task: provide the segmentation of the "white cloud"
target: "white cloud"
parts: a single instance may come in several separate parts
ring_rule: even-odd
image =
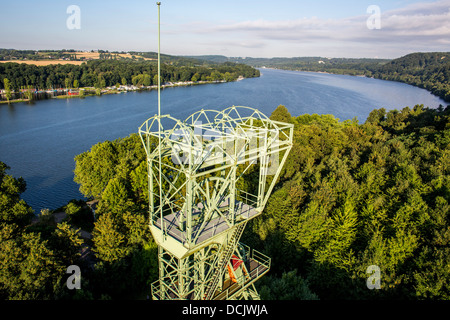
[[[400,55],[405,50],[421,51],[430,50],[437,50],[448,51],[450,42],[450,0],[442,0],[431,3],[418,3],[399,9],[383,12],[381,7],[381,29],[369,30],[366,23],[371,14],[363,14],[359,16],[340,19],[323,19],[315,17],[283,21],[270,21],[261,19],[208,26],[191,26],[194,33],[212,36],[216,41],[245,47],[246,43],[257,43],[259,47],[281,45],[288,50],[290,45],[293,51],[308,46],[313,52],[313,45],[322,50],[327,47],[335,52],[359,54],[353,51],[359,47],[360,53],[378,50],[373,56]]]

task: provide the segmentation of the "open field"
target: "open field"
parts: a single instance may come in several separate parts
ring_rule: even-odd
[[[83,57],[87,59],[99,59],[100,53],[96,52],[63,52],[66,54],[76,55],[76,58],[83,58]],[[130,54],[109,53],[109,54],[117,56],[124,58],[127,58],[132,59],[132,55]],[[142,58],[145,60],[155,60],[155,59],[140,57],[142,56],[135,55],[136,58]]]
[[[47,59],[45,60],[8,60],[0,61],[0,63],[5,63],[9,62],[30,64],[40,66],[45,66],[53,64],[65,64],[80,65],[86,61],[76,61],[57,59]],[[75,52],[63,52],[66,54],[75,55],[77,59],[83,58],[87,60],[96,60],[100,59],[100,53],[96,52],[84,52],[79,51]],[[108,53],[112,56],[119,56],[117,57],[132,59],[133,55],[128,53],[124,54],[114,53]],[[51,58],[52,52],[40,52],[39,55],[44,56]],[[134,58],[141,58],[145,60],[155,60],[155,59],[140,57],[142,56],[135,55]]]
[[[58,60],[39,60],[33,61],[35,60],[8,60],[4,61],[0,61],[0,63],[5,63],[9,62],[20,63],[31,64],[39,66],[44,66],[54,64],[67,64],[80,65],[85,62],[83,61],[78,61]]]

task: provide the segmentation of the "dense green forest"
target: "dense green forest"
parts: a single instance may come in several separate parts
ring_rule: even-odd
[[[450,52],[444,53],[414,53],[395,60],[371,71],[371,73],[367,72],[366,75],[370,75],[380,79],[398,81],[402,82],[423,88],[442,98],[444,100],[450,102]]]
[[[113,298],[144,299],[148,293],[149,281],[157,278],[157,251],[148,229],[143,200],[139,200],[142,189],[136,180],[129,180],[140,178],[139,164],[144,162],[144,155],[139,138],[134,135],[129,137],[111,142],[100,143],[92,147],[91,152],[80,155],[78,159],[89,156],[102,158],[97,161],[99,166],[105,165],[106,170],[113,170],[111,182],[107,181],[108,173],[95,165],[86,170],[99,170],[99,179],[108,183],[102,194],[102,201],[94,222],[93,214],[83,201],[74,200],[58,210],[64,210],[67,216],[63,222],[57,224],[51,212],[44,210],[38,215],[37,221],[32,221],[33,211],[19,196],[25,191],[26,185],[22,178],[15,178],[7,174],[8,167],[0,161],[0,225],[0,299],[109,299]],[[69,275],[65,272],[70,265],[78,265],[82,271],[81,290],[70,290],[65,286]],[[92,239],[83,239],[79,230],[84,230],[92,234]],[[81,254],[88,246],[93,254],[85,256]]]
[[[340,58],[308,57],[280,58],[229,58],[222,56],[200,56],[197,58],[220,63],[227,61],[246,64],[259,68],[263,67],[301,71],[326,72],[336,74],[359,75],[381,79],[402,82],[422,88],[426,89],[446,101],[450,102],[450,52],[432,52],[428,53],[413,53],[393,60],[383,59],[362,59]]]
[[[275,120],[289,121],[294,124],[294,145],[264,212],[246,228],[242,241],[273,258],[271,272],[256,283],[262,299],[450,299],[450,107],[434,109],[418,106],[387,112],[383,109],[373,110],[364,124],[353,121],[340,121],[331,115],[306,114],[293,118],[284,106],[279,106],[270,117]],[[68,216],[63,223],[56,224],[48,211],[41,212],[37,223],[31,224],[32,209],[19,197],[26,187],[25,180],[7,175],[7,166],[0,162],[0,213],[0,298],[5,299],[97,299],[143,298],[149,293],[149,284],[157,278],[157,250],[147,226],[147,187],[145,153],[137,133],[127,137],[99,143],[75,158],[75,179],[85,197],[99,199],[95,220],[83,201],[72,201],[63,208]],[[78,264],[82,270],[82,290],[68,290],[65,286],[67,265]],[[366,269],[373,264],[380,268],[381,289],[368,290]],[[246,178],[248,191],[257,186],[257,172],[248,171]],[[83,258],[79,251],[87,246],[92,249],[91,259]],[[79,229],[90,231],[93,239],[81,239]]]
[[[8,79],[10,90],[18,91],[23,88],[31,87],[39,90],[61,88],[84,87],[94,87],[101,88],[119,85],[143,85],[148,86],[157,84],[157,63],[153,61],[143,61],[102,59],[88,61],[80,65],[74,65],[68,64],[64,65],[56,64],[44,66],[38,66],[30,64],[23,64],[12,62],[0,63],[0,89],[5,89],[5,79]],[[259,71],[250,66],[242,64],[237,64],[229,62],[221,64],[204,64],[196,65],[190,60],[177,60],[170,63],[162,63],[161,70],[162,83],[168,82],[201,81],[234,81],[241,76],[247,78],[259,76]]]
[[[262,218],[253,223],[253,234],[247,234],[249,241],[254,240],[273,260],[273,273],[279,276],[295,268],[306,280],[310,289],[321,299],[363,299],[380,298],[403,299],[450,299],[450,275],[450,108],[431,109],[416,106],[398,111],[373,110],[363,126],[351,121],[340,122],[332,116],[304,115],[290,119],[295,126],[294,145],[276,191],[272,194]],[[381,290],[367,290],[367,267],[376,264],[381,270]],[[273,118],[283,119],[282,113]]]

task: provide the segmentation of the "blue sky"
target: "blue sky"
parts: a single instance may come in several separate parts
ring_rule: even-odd
[[[408,0],[388,1],[384,0],[308,1],[279,0],[275,1],[258,0],[223,1],[207,0],[161,0],[161,44],[163,53],[181,55],[221,54],[229,56],[273,57],[314,56],[337,57],[367,57],[394,58],[416,51],[450,51],[450,0]],[[156,1],[120,1],[84,0],[34,1],[16,0],[0,3],[0,47],[20,49],[78,49],[85,50],[98,49],[126,51],[157,51],[157,10]],[[68,30],[66,22],[70,15],[66,12],[68,5],[77,5],[80,9],[80,29]],[[372,13],[366,10],[372,5],[376,5],[380,10],[380,29],[370,29],[366,24]]]

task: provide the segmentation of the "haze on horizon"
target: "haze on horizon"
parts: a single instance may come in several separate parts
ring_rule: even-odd
[[[234,0],[220,2],[203,0],[190,1],[174,0],[161,0],[161,52],[174,55],[224,55],[230,57],[287,57],[310,56],[360,58],[395,58],[414,52],[450,51],[450,0],[348,0],[339,2],[328,0],[314,2],[286,0],[277,1],[259,0],[238,1]],[[157,51],[157,10],[156,1],[88,1],[84,0],[58,1],[43,0],[37,5],[35,1],[27,0],[3,2],[0,13],[0,48],[23,49],[59,49],[126,51]],[[73,4],[79,8],[79,28],[68,28],[67,21],[72,15],[66,11]],[[374,7],[380,10],[377,17]]]

